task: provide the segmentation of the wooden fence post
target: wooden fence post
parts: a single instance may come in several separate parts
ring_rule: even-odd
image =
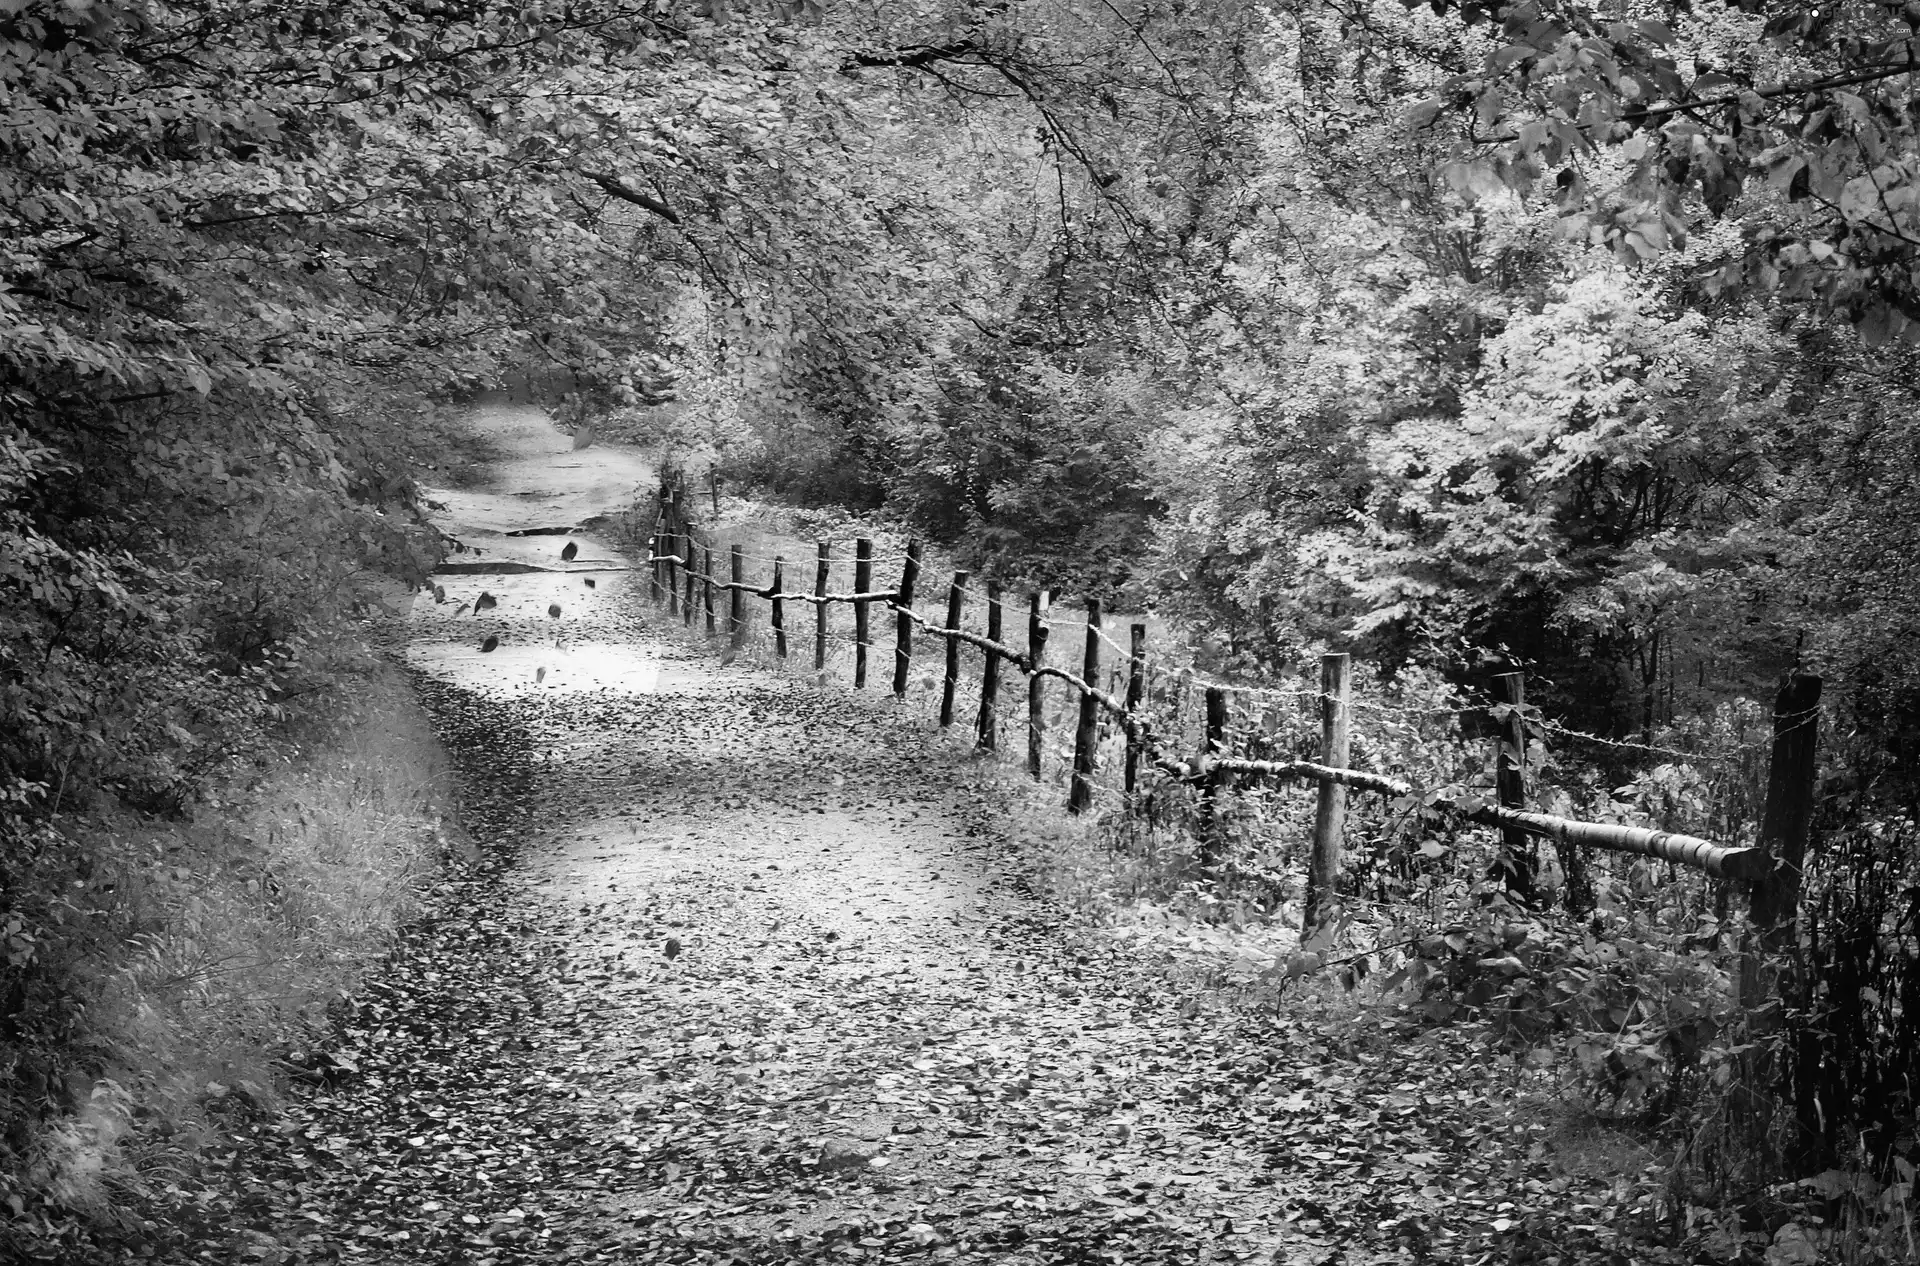
[[[1091,693],[1083,691],[1080,697],[1068,807],[1071,813],[1083,813],[1092,803],[1092,778],[1097,737],[1098,706]],[[1098,598],[1087,598],[1087,624],[1082,679],[1091,687],[1097,688],[1100,674],[1100,644],[1101,604]]]
[[[959,675],[960,640],[950,633],[946,638],[945,659],[945,671],[939,724],[943,728],[951,726]],[[953,576],[949,592],[946,616],[946,628],[959,630],[964,603],[965,587],[970,574],[964,570],[956,570]]]
[[[1125,699],[1125,705],[1131,720],[1144,698],[1145,684],[1144,669],[1146,638],[1146,624],[1137,622],[1130,626],[1130,648]],[[1130,729],[1127,736],[1124,775],[1124,789],[1130,796],[1136,789],[1140,747]]]
[[[1031,672],[1028,683],[1028,766],[1031,777],[1037,781],[1041,779],[1044,731],[1043,700],[1043,679],[1037,672],[1043,662],[1049,630],[1045,620],[1046,591],[1037,591],[1030,596],[1028,635],[1028,649]]]
[[[710,465],[709,470],[710,491],[712,511],[717,519],[720,511],[719,498],[719,491],[720,479],[717,472],[717,467]]]
[[[894,605],[897,612],[896,653],[893,682],[893,692],[897,698],[904,698],[911,667],[914,622],[911,613],[922,553],[922,543],[917,540],[909,540],[898,592]]]
[[[1796,672],[1784,678],[1776,697],[1771,756],[1759,847],[1770,855],[1771,870],[1752,884],[1748,931],[1743,938],[1735,1002],[1746,1015],[1749,1042],[1778,1032],[1781,1020],[1777,972],[1771,957],[1793,949],[1797,939],[1797,913],[1813,810],[1817,765],[1818,709],[1823,683],[1820,677]],[[1743,1058],[1740,1078],[1743,1115],[1754,1138],[1766,1138],[1772,1125],[1778,1069],[1769,1041],[1758,1040]],[[1796,1113],[1794,1151],[1799,1154],[1817,1146],[1821,1124],[1812,1104],[1801,1103]]]
[[[706,634],[710,639],[716,635],[715,587],[713,571],[713,546],[709,544],[703,548],[702,557],[703,602]]]
[[[1309,940],[1329,928],[1338,917],[1338,883],[1346,802],[1346,788],[1339,783],[1321,782],[1319,788],[1302,919],[1302,942]],[[1323,655],[1321,662],[1321,708],[1322,738],[1320,763],[1338,769],[1348,768],[1350,757],[1350,657],[1343,653]]]
[[[976,727],[976,748],[985,751],[994,751],[997,747],[997,701],[999,690],[999,653],[988,649],[985,654],[980,703]],[[997,645],[1000,641],[1003,630],[1003,614],[1001,588],[996,580],[987,582],[987,639]]]
[[[684,592],[682,604],[684,623],[689,627],[693,625],[695,610],[695,592],[697,573],[694,560],[696,546],[689,528],[683,539],[685,552],[684,557]]]
[[[737,650],[745,641],[744,591],[737,587],[729,590],[729,644]],[[730,548],[730,580],[736,586],[744,584],[744,562],[743,547],[734,543]]]
[[[1498,673],[1494,678],[1495,697],[1512,709],[1496,735],[1495,779],[1498,802],[1505,808],[1522,809],[1526,808],[1526,761],[1528,728],[1521,710],[1525,703],[1524,673]],[[1537,901],[1537,866],[1536,845],[1526,832],[1513,828],[1503,828],[1496,867],[1509,894],[1528,907]]]
[[[679,507],[678,489],[670,486],[667,495],[665,553],[670,556],[677,556],[680,548]],[[669,617],[678,615],[679,586],[680,576],[677,562],[669,561],[664,564],[664,578]]]
[[[1219,792],[1226,782],[1222,773],[1213,764],[1226,753],[1227,698],[1225,688],[1209,686],[1205,690],[1205,750],[1207,766],[1202,776],[1199,816],[1200,832],[1199,860],[1202,866],[1218,865],[1223,844],[1219,822],[1220,811]]]
[[[1812,819],[1817,762],[1818,710],[1823,683],[1819,676],[1796,673],[1784,680],[1777,696],[1768,782],[1761,831],[1761,844],[1775,859],[1771,875],[1753,885],[1750,919],[1762,950],[1776,953],[1794,946],[1803,867]]]
[[[854,601],[855,613],[855,688],[862,688],[866,686],[870,626],[869,603],[864,598]],[[855,593],[871,593],[873,540],[864,537],[856,539]]]
[[[774,635],[776,656],[781,659],[787,658],[787,639],[784,624],[784,603],[780,595],[783,591],[784,565],[783,558],[776,556],[773,566],[772,590],[775,596],[770,600],[770,622]]]
[[[825,669],[829,624],[828,603],[823,600],[816,604],[816,625],[814,667],[816,673]],[[831,545],[829,541],[822,540],[817,543],[817,558],[814,594],[817,598],[824,599],[828,591],[831,556]]]

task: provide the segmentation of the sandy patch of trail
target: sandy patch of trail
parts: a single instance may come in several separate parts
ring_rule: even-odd
[[[1030,893],[990,796],[943,739],[881,701],[715,661],[645,599],[593,535],[507,537],[520,528],[592,522],[645,482],[645,466],[617,451],[573,449],[532,410],[494,410],[481,420],[510,455],[492,489],[447,504],[448,529],[493,557],[554,570],[444,576],[447,602],[416,601],[410,655],[458,769],[478,863],[455,871],[424,918],[343,1012],[331,1046],[305,1063],[314,1087],[234,1161],[235,1204],[209,1213],[219,1245],[183,1260],[434,1263],[914,1261],[1387,1263],[1464,1261],[1484,1251],[1496,1202],[1509,1226],[1519,1217],[1505,1181],[1471,1175],[1477,1102],[1422,1094],[1421,1078],[1451,1052],[1384,1023],[1373,1033],[1207,1011],[1167,985],[1162,956],[1072,923]]]

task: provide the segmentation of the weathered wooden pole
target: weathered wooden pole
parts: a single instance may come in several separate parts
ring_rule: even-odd
[[[814,670],[818,672],[824,670],[826,661],[829,626],[829,604],[823,600],[816,603],[816,626],[814,660]],[[831,556],[831,542],[822,540],[817,543],[817,557],[814,594],[817,598],[824,599],[828,591]]]
[[[999,653],[989,649],[985,654],[980,703],[976,727],[976,748],[985,751],[994,751],[997,747],[997,702],[999,690]],[[1003,631],[1003,609],[1001,589],[997,581],[987,582],[987,640],[999,644]]]
[[[1338,882],[1347,794],[1345,785],[1324,780],[1319,786],[1302,921],[1302,941],[1309,939],[1338,918]],[[1350,661],[1347,653],[1323,655],[1321,662],[1321,764],[1336,769],[1347,769],[1350,761]]]
[[[716,634],[715,584],[713,570],[713,547],[709,543],[702,551],[703,567],[702,571],[703,591],[703,602],[706,634],[711,638]]]
[[[855,688],[864,688],[866,684],[870,627],[869,602],[863,598],[854,601],[855,615]],[[857,594],[871,593],[873,544],[871,539],[862,537],[856,540],[856,552],[854,589]]]
[[[1094,771],[1099,709],[1091,693],[1081,691],[1068,808],[1071,813],[1082,813],[1092,804],[1092,776]],[[1087,621],[1082,680],[1097,689],[1100,671],[1100,643],[1101,607],[1099,598],[1087,598]]]
[[[960,640],[950,632],[946,637],[945,658],[945,671],[939,724],[944,729],[952,724],[959,675],[960,655]],[[965,570],[956,570],[953,575],[949,590],[945,628],[958,631],[963,610],[965,589],[970,574]]]
[[[689,529],[683,539],[685,552],[684,589],[682,608],[684,622],[689,628],[693,624],[695,612],[695,589],[698,572],[694,564],[695,544]]]
[[[1796,941],[1796,920],[1812,818],[1817,764],[1818,712],[1823,683],[1819,676],[1796,673],[1784,680],[1777,696],[1770,767],[1761,830],[1761,846],[1771,854],[1774,866],[1769,876],[1753,885],[1750,912],[1751,923],[1763,951],[1777,952],[1792,948]]]
[[[730,580],[735,587],[729,590],[729,641],[731,646],[736,649],[743,645],[746,634],[745,625],[744,592],[739,586],[744,585],[744,560],[743,547],[734,543],[730,548]]]
[[[1125,705],[1130,715],[1136,713],[1144,698],[1145,686],[1145,671],[1146,624],[1137,622],[1130,625],[1130,648],[1125,699]],[[1128,732],[1126,744],[1124,775],[1124,789],[1130,796],[1136,789],[1140,747],[1132,731]]]
[[[1037,781],[1041,779],[1044,732],[1045,728],[1043,709],[1043,679],[1037,671],[1042,666],[1049,630],[1045,619],[1046,605],[1046,591],[1037,591],[1030,596],[1028,635],[1028,654],[1031,671],[1028,682],[1028,767],[1031,777]]]
[[[720,479],[715,466],[709,466],[710,492],[713,515],[717,518],[720,512],[719,497]]]
[[[787,658],[787,640],[784,622],[784,603],[780,595],[783,591],[784,562],[782,557],[776,556],[773,566],[772,590],[774,595],[770,601],[770,622],[774,635],[776,656],[781,659]]]
[[[664,580],[669,616],[678,615],[679,589],[680,575],[678,562],[674,560],[680,551],[679,508],[679,493],[677,488],[670,486],[667,493],[666,508],[666,531],[664,553],[670,557],[664,564]]]
[[[909,540],[897,596],[893,605],[897,611],[896,624],[896,657],[893,680],[893,694],[904,699],[911,667],[914,622],[911,613],[921,560],[922,544],[917,540]]]
[[[1218,865],[1224,842],[1220,826],[1219,794],[1229,776],[1215,764],[1227,753],[1226,727],[1228,711],[1226,690],[1220,687],[1207,687],[1204,694],[1205,712],[1205,768],[1201,776],[1200,835],[1199,860],[1203,866]]]
[[[1496,791],[1500,806],[1521,811],[1526,808],[1526,769],[1528,730],[1522,711],[1525,702],[1524,673],[1498,673],[1493,680],[1495,696],[1510,709],[1496,736]],[[1532,906],[1537,901],[1537,870],[1536,847],[1528,833],[1512,827],[1501,829],[1501,843],[1495,866],[1508,893],[1523,905]]]
[[[1754,1138],[1766,1138],[1773,1120],[1778,1069],[1768,1037],[1781,1027],[1777,956],[1792,950],[1797,942],[1797,914],[1813,811],[1817,763],[1818,711],[1823,679],[1797,672],[1784,677],[1776,698],[1771,757],[1759,844],[1771,865],[1752,883],[1748,930],[1741,946],[1736,1002],[1746,1016],[1749,1039],[1757,1038],[1743,1060],[1740,1080],[1743,1115]],[[1822,1127],[1815,1104],[1797,1103],[1792,1150],[1797,1160],[1816,1148]]]

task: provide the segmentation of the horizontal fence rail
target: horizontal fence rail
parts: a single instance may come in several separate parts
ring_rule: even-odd
[[[961,679],[959,652],[964,645],[984,656],[974,724],[976,749],[997,752],[1003,665],[1028,678],[1028,774],[1040,778],[1049,734],[1043,686],[1049,679],[1063,685],[1078,719],[1061,725],[1072,732],[1068,808],[1077,814],[1090,808],[1097,751],[1104,735],[1116,732],[1124,740],[1126,805],[1136,804],[1141,769],[1195,790],[1202,862],[1226,867],[1213,837],[1217,793],[1231,780],[1303,780],[1321,788],[1306,890],[1309,928],[1331,918],[1337,906],[1336,884],[1346,792],[1372,793],[1502,832],[1503,867],[1522,836],[1666,861],[1724,879],[1765,885],[1780,869],[1766,848],[1728,846],[1693,836],[1648,828],[1576,820],[1528,810],[1524,805],[1526,741],[1560,728],[1526,713],[1520,675],[1507,673],[1495,682],[1499,705],[1416,710],[1422,714],[1491,713],[1502,726],[1494,796],[1418,788],[1402,778],[1349,767],[1349,726],[1353,710],[1344,655],[1323,656],[1321,690],[1244,688],[1204,680],[1187,665],[1169,673],[1147,655],[1145,624],[1133,623],[1124,649],[1104,632],[1099,603],[1089,600],[1083,621],[1053,620],[1046,593],[1030,594],[1025,647],[1004,640],[1001,587],[988,583],[984,602],[971,601],[967,572],[955,572],[946,590],[944,622],[913,609],[922,561],[922,544],[910,540],[899,564],[900,582],[890,589],[873,586],[873,540],[855,541],[853,589],[831,592],[832,543],[819,541],[810,591],[785,587],[785,559],[750,556],[737,544],[726,548],[728,579],[716,578],[715,547],[694,539],[682,490],[663,490],[647,557],[652,596],[693,627],[696,609],[704,613],[706,632],[737,651],[747,636],[744,599],[766,601],[776,657],[786,660],[790,648],[783,604],[808,603],[816,608],[812,665],[824,683],[829,644],[851,646],[855,688],[865,689],[873,636],[869,609],[879,603],[895,620],[893,694],[904,699],[912,676],[915,634],[942,644],[939,723],[950,727],[962,701],[977,697]],[[1274,760],[1233,750],[1272,751],[1281,741],[1271,730],[1275,712],[1312,703],[1320,713],[1321,760]],[[1086,647],[1080,673],[1047,661],[1049,634],[1055,628],[1084,627]],[[1236,742],[1226,732],[1228,695],[1242,695],[1265,708],[1260,729]],[[1163,736],[1164,725],[1199,724],[1203,702],[1205,738],[1198,747]],[[853,637],[830,630],[828,609],[838,604],[854,607]],[[772,567],[771,581],[759,585],[744,578],[748,559]],[[986,633],[960,627],[966,610],[985,611]],[[1522,899],[1533,899],[1530,877],[1508,885]],[[1117,653],[1119,667],[1102,669],[1102,648]],[[721,594],[728,596],[724,626],[715,611]]]

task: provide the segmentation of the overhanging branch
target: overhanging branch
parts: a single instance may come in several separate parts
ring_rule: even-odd
[[[622,179],[611,174],[591,172],[581,172],[587,178],[614,197],[641,207],[677,225],[681,223],[681,217],[665,201],[633,188]]]

